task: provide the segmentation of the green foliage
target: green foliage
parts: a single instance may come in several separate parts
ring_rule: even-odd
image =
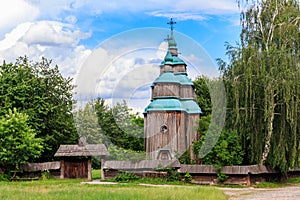
[[[206,156],[202,158],[202,163],[205,164],[220,166],[233,165],[237,165],[242,163],[244,154],[240,143],[240,139],[236,131],[222,131],[215,146],[209,152]],[[211,142],[208,140],[206,140],[207,135],[206,137],[207,132],[208,131],[204,130],[208,128],[208,122],[210,118],[209,116],[202,118],[199,123],[200,123],[200,130],[202,130],[202,134],[200,139],[199,140],[194,142],[193,147],[193,151],[195,154],[199,154],[201,149],[205,144],[205,142]]]
[[[184,176],[184,182],[188,183],[192,183],[192,179],[193,180],[191,175],[187,172],[186,173]]]
[[[108,148],[110,155],[108,159],[115,160],[142,160],[146,158],[145,152],[141,151],[136,151],[128,149],[121,148],[113,145],[110,145]]]
[[[45,180],[50,179],[50,172],[47,170],[46,170],[41,173],[42,177],[41,175],[42,180]]]
[[[191,159],[190,155],[190,151],[188,150],[186,151],[181,155],[180,156],[178,159],[181,164],[192,164],[195,162]]]
[[[8,174],[0,173],[0,182],[5,181],[3,182],[7,182],[10,181],[10,177],[11,178]]]
[[[98,122],[102,131],[105,135],[104,143],[107,146],[114,145],[121,148],[129,150],[138,151],[144,151],[144,142],[143,135],[144,137],[143,128],[143,119],[137,115],[130,114],[130,110],[127,105],[125,101],[122,103],[118,103],[114,106],[112,108],[105,105],[104,99],[97,99],[95,103],[95,108],[98,118]]]
[[[128,173],[122,172],[123,173],[119,173],[114,179],[114,181],[119,182],[128,182],[136,180],[140,179],[139,178],[138,176],[132,173]]]
[[[300,90],[298,89],[300,84],[300,72],[299,68],[300,56],[300,31],[299,33],[300,17],[299,1],[293,0],[284,1],[272,0],[255,1],[238,1],[245,2],[248,9],[241,13],[242,30],[240,36],[241,40],[239,46],[232,46],[227,43],[227,52],[230,62],[227,64],[219,60],[220,68],[223,73],[224,82],[226,86],[228,108],[226,124],[227,129],[236,129],[241,136],[242,144],[245,153],[245,164],[267,164],[279,169],[285,174],[289,169],[299,165],[300,159],[299,149],[300,149],[299,137],[300,127]]]
[[[198,77],[197,79],[193,81],[193,83],[195,87],[195,96],[196,100],[202,111],[201,117],[202,116],[206,116],[210,114],[211,114],[212,109],[210,93],[209,88],[207,84],[208,84],[210,80],[206,77],[202,76],[203,77]]]
[[[87,103],[83,109],[79,109],[78,111],[74,112],[74,116],[75,124],[78,135],[87,137],[86,138],[86,142],[89,144],[100,144],[102,143],[104,139],[103,140],[104,135],[98,123],[97,112],[96,114],[95,107],[95,102],[92,101]]]
[[[157,169],[157,171],[162,171],[167,172],[167,181],[173,182],[176,181],[180,181],[180,173],[176,172],[173,168],[159,168],[161,169]]]
[[[226,181],[229,177],[229,176],[223,173],[218,173],[217,175],[217,179],[221,182],[222,182]]]
[[[15,109],[7,111],[9,112],[0,118],[0,147],[1,145],[0,152],[0,168],[7,168],[11,167],[14,169],[19,169],[19,166],[26,163],[32,159],[39,157],[43,149],[42,142],[41,138],[36,138],[36,134],[35,130],[31,128],[28,124],[28,116],[25,114],[19,112]]]
[[[74,87],[71,83],[72,79],[70,78],[64,78],[60,73],[57,66],[51,67],[51,61],[43,58],[38,62],[30,62],[27,57],[21,57],[13,64],[7,64],[4,62],[0,67],[0,116],[4,116],[10,109],[17,108],[18,111],[28,115],[28,125],[35,130],[37,138],[41,138],[43,141],[44,150],[42,156],[34,161],[48,161],[52,159],[54,154],[61,143],[74,143],[78,138],[73,121],[72,108],[73,102],[72,91]]]

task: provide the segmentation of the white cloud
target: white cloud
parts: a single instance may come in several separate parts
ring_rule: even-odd
[[[178,21],[191,20],[200,21],[208,19],[204,16],[200,14],[195,13],[181,12],[183,13],[178,12],[174,12],[156,11],[152,11],[154,12],[149,12],[146,14],[153,16],[159,17],[172,18],[176,19]]]
[[[73,46],[78,44],[79,40],[84,39],[90,36],[90,34],[88,33],[82,33],[78,30],[72,30],[73,26],[68,24],[64,24],[59,22],[51,21],[38,21],[40,22],[33,23],[30,27],[26,33],[22,38],[22,41],[30,45],[38,44],[48,46],[58,46],[56,45],[65,46]]]
[[[7,62],[14,62],[17,57],[26,55],[31,60],[38,61],[42,57],[53,60],[53,63],[59,65],[63,75],[70,76],[75,75],[77,70],[91,52],[91,50],[87,49],[83,46],[79,45],[79,41],[90,36],[90,33],[83,33],[76,29],[71,25],[53,21],[38,21],[40,22],[26,23],[21,24],[9,33],[6,36],[4,40],[0,41],[0,63],[4,60]]]
[[[38,8],[34,6],[23,0],[11,0],[7,1],[1,1],[0,6],[0,14],[1,12],[0,19],[0,39],[3,39],[4,34],[9,31],[17,25],[21,23],[34,20],[38,15],[40,13]]]

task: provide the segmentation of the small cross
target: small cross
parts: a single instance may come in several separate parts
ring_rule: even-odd
[[[173,31],[174,27],[174,23],[175,25],[176,23],[177,22],[173,21],[172,17],[170,20],[171,21],[166,24],[170,24],[171,31]]]

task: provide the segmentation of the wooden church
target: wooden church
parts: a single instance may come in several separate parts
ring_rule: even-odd
[[[183,153],[191,147],[192,143],[196,136],[196,127],[198,119],[200,118],[201,110],[195,100],[194,87],[193,82],[187,77],[187,66],[185,62],[178,57],[177,45],[174,37],[173,26],[176,22],[172,20],[168,23],[171,27],[171,33],[168,39],[168,50],[165,57],[160,66],[160,74],[154,81],[151,86],[151,103],[144,109],[144,123],[145,145],[146,152],[149,158],[153,160],[170,160],[175,158]]]

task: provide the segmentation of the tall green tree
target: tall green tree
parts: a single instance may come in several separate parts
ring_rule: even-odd
[[[206,116],[210,114],[211,114],[212,109],[210,93],[208,85],[212,80],[204,76],[199,76],[201,77],[197,77],[193,82],[195,89],[195,96],[196,100],[202,111],[201,116]]]
[[[227,45],[227,51],[230,61],[228,65],[224,62],[220,62],[220,67],[223,72],[224,80],[227,89],[228,99],[227,128],[236,129],[241,135],[247,163],[251,163],[268,164],[279,169],[284,173],[289,169],[299,165],[300,157],[299,151],[300,147],[300,92],[299,88],[300,82],[300,31],[299,27],[300,23],[300,17],[299,2],[296,0],[262,0],[260,1],[239,1],[239,4],[248,8],[241,13],[241,18],[242,30],[240,36],[240,46],[234,46]]]
[[[104,135],[98,122],[97,114],[95,108],[95,103],[96,102],[92,101],[87,103],[84,107],[85,108],[80,108],[78,111],[74,112],[74,115],[76,127],[77,132],[79,136],[85,136],[88,144],[98,144],[103,143],[104,139]]]
[[[124,100],[122,103],[118,103],[112,107],[107,106],[104,99],[100,98],[96,100],[95,107],[96,112],[98,117],[98,121],[99,125],[105,136],[104,142],[107,146],[114,145],[120,148],[136,151],[143,151],[144,149],[143,121],[138,115],[130,114],[130,110]]]
[[[14,63],[3,63],[0,67],[0,116],[4,116],[10,109],[17,108],[18,111],[28,115],[28,123],[36,132],[36,137],[43,139],[44,152],[36,161],[48,161],[52,159],[54,154],[61,143],[74,143],[78,138],[73,120],[72,110],[73,100],[72,91],[74,87],[71,82],[72,78],[64,78],[60,73],[57,66],[51,66],[51,61],[44,58],[37,62],[30,62],[27,57],[21,57]]]
[[[41,138],[36,138],[36,131],[28,125],[28,115],[19,112],[14,108],[13,110],[9,110],[4,116],[0,117],[0,152],[0,168],[3,171],[10,169],[19,169],[20,165],[28,162],[32,159],[40,156],[43,148]]]

